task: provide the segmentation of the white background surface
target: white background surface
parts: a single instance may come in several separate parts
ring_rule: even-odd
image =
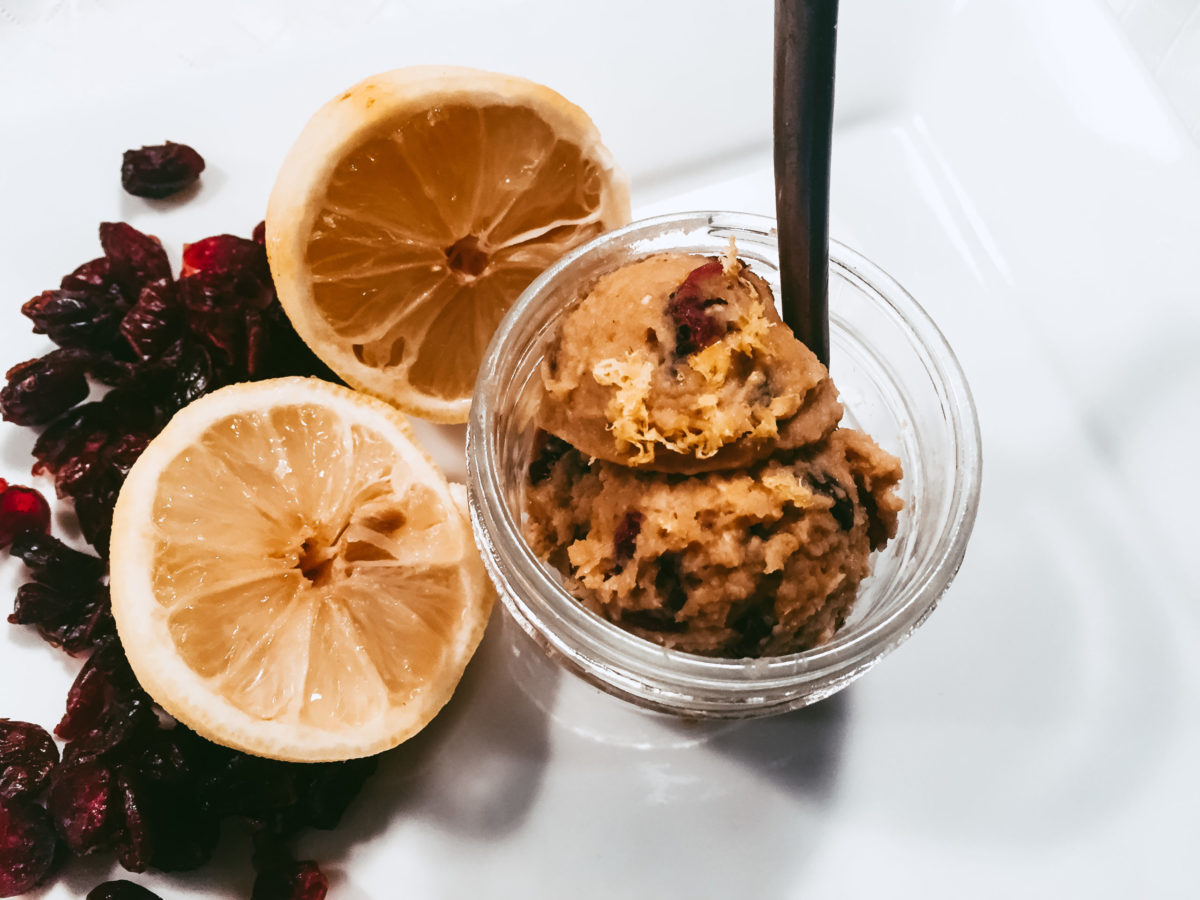
[[[421,736],[390,755],[338,831],[302,843],[332,877],[331,897],[1068,897],[1200,897],[1200,613],[1200,581],[1195,570],[1196,449],[1200,436],[1200,151],[1102,0],[842,0],[832,232],[888,270],[926,306],[958,352],[979,404],[985,459],[981,512],[962,572],[935,614],[909,642],[841,696],[777,720],[702,728],[648,719],[544,666],[495,626],[450,708]],[[96,223],[120,218],[161,237],[177,261],[181,242],[224,231],[246,234],[261,217],[276,167],[308,115],[328,97],[372,72],[414,62],[458,62],[543,80],[589,110],[633,182],[634,216],[698,207],[772,212],[770,130],[771,2],[612,2],[272,3],[0,0],[0,350],[7,365],[49,349],[18,313],[19,305],[98,252]],[[54,725],[77,664],[10,625],[0,626],[0,714]],[[194,144],[209,160],[200,192],[185,204],[147,203],[119,191],[120,151],[169,138]],[[186,876],[133,876],[166,897],[248,894],[245,836],[228,828],[220,865]],[[32,434],[5,424],[0,432],[0,475],[28,483]],[[102,860],[73,864],[46,897],[80,896],[109,872]],[[424,431],[451,472],[461,471],[460,431]],[[6,598],[21,576],[7,563],[0,576]]]

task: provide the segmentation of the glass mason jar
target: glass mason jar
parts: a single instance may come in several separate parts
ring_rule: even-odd
[[[699,718],[764,716],[798,708],[828,696],[850,683],[906,639],[928,616],[960,567],[975,518],[981,479],[981,447],[977,418],[969,388],[952,350],[932,320],[901,286],[858,253],[834,241],[830,249],[831,372],[846,410],[843,422],[871,434],[881,447],[901,457],[904,473],[898,492],[904,501],[896,537],[872,557],[873,572],[862,584],[851,615],[829,643],[807,651],[757,659],[709,658],[664,648],[625,631],[589,611],[564,588],[562,576],[535,555],[522,536],[523,498],[532,451],[539,364],[559,321],[597,277],[624,264],[667,250],[721,256],[733,235],[738,253],[779,295],[777,239],[773,218],[724,212],[696,212],[647,219],[606,234],[564,256],[527,288],[498,328],[481,367],[468,427],[467,456],[471,517],[477,543],[509,615],[551,658],[597,687],[643,708]]]

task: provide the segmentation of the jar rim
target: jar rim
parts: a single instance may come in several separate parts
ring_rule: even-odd
[[[664,708],[674,709],[673,695],[693,700],[708,691],[719,708],[724,708],[724,697],[751,704],[755,695],[827,675],[836,679],[828,694],[850,680],[913,632],[931,612],[961,565],[977,511],[982,453],[978,418],[966,378],[944,335],[917,301],[882,269],[838,240],[830,241],[830,270],[863,284],[897,316],[940,390],[953,432],[955,475],[949,506],[936,541],[946,547],[920,576],[906,582],[893,610],[849,634],[839,631],[829,642],[815,648],[774,657],[735,659],[703,656],[663,647],[629,633],[585,608],[554,576],[524,539],[518,517],[505,501],[495,437],[497,416],[486,387],[505,377],[503,363],[526,348],[512,346],[520,324],[544,296],[548,287],[583,259],[676,229],[740,234],[775,249],[777,235],[774,218],[755,214],[705,211],[646,218],[602,235],[564,255],[528,286],[499,325],[481,366],[468,426],[467,464],[472,526],[492,577],[510,589],[500,591],[506,606],[525,630],[543,646],[586,677]]]

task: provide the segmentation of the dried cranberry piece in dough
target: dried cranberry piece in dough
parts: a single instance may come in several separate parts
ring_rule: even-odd
[[[615,531],[614,538],[614,554],[617,564],[622,567],[631,559],[636,549],[636,544],[643,522],[643,514],[638,511],[630,511],[625,515]]]
[[[722,262],[711,261],[692,270],[671,296],[668,303],[668,312],[676,326],[676,356],[687,356],[708,346],[717,340],[726,330],[725,325],[709,314],[710,308],[721,301],[717,293],[723,285],[721,278],[723,271]]]
[[[122,158],[121,181],[123,188],[130,194],[145,198],[160,199],[172,196],[195,182],[205,168],[205,161],[199,153],[188,145],[168,141],[160,145],[151,145],[125,151]]]

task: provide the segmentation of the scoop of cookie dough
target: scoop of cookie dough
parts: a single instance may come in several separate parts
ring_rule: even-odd
[[[552,436],[545,436],[530,468],[526,502],[526,537],[535,552],[562,572],[568,589],[588,607],[628,631],[668,647],[700,654],[729,657],[778,655],[811,648],[829,640],[850,610],[860,583],[869,572],[869,554],[895,535],[900,500],[893,491],[901,475],[900,462],[859,431],[840,428],[815,446],[779,454],[746,469],[683,476],[630,468],[593,458]]]
[[[743,467],[762,460],[778,449],[798,448],[820,440],[834,430],[843,412],[826,368],[780,321],[768,285],[731,254],[720,259],[671,252],[650,257],[601,276],[564,320],[542,366],[543,397],[539,406],[539,425],[593,458],[649,470],[688,473]]]

